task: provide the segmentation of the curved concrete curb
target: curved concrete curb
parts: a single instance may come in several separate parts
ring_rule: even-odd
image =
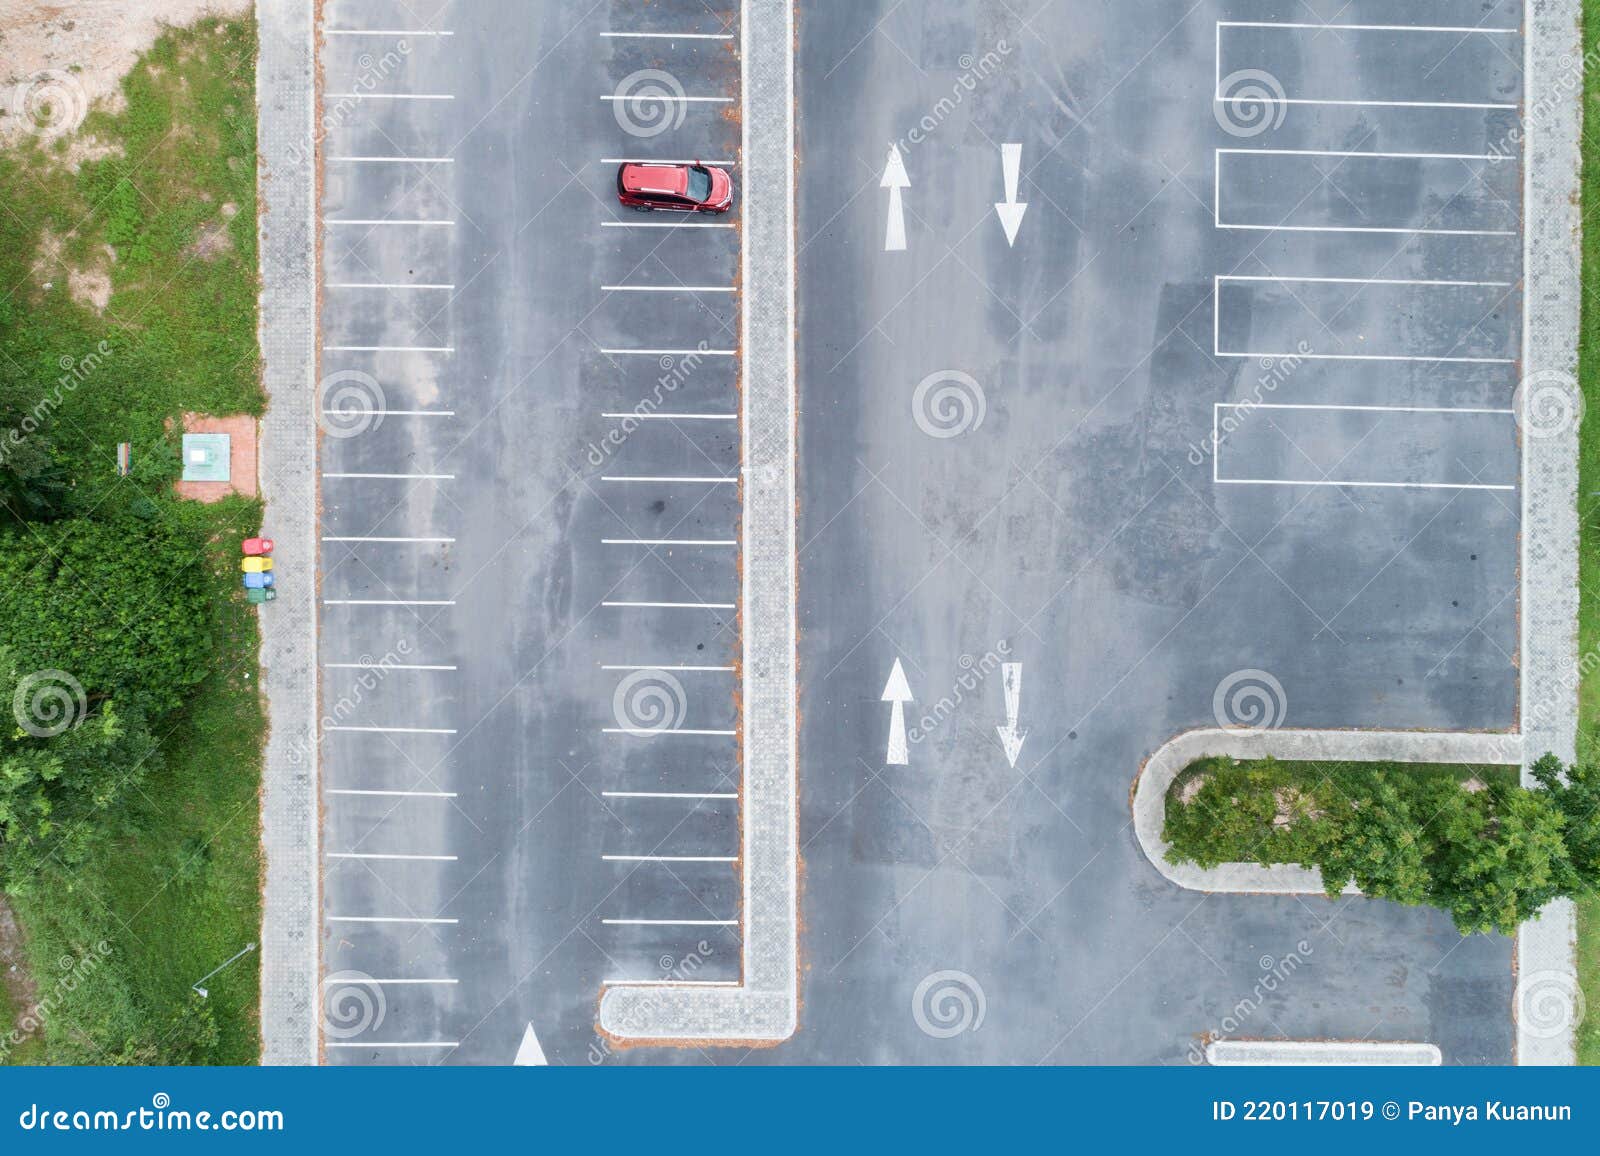
[[[1166,859],[1169,846],[1162,836],[1167,791],[1180,772],[1197,759],[1218,755],[1250,760],[1269,756],[1286,761],[1330,760],[1521,765],[1524,744],[1519,734],[1377,731],[1204,729],[1185,731],[1157,749],[1144,764],[1133,788],[1132,805],[1135,830],[1143,851],[1157,870],[1178,886],[1197,891],[1231,893],[1323,894],[1320,872],[1291,865],[1270,866],[1241,862],[1203,869],[1193,864],[1173,864]],[[1352,885],[1346,893],[1360,893]]]

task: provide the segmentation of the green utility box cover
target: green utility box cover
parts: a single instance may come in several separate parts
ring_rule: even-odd
[[[231,475],[230,456],[231,444],[230,435],[219,433],[202,433],[198,434],[184,434],[182,438],[182,455],[183,461],[182,480],[188,482],[229,482]]]

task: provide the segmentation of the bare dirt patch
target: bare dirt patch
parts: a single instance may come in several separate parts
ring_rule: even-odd
[[[37,985],[26,964],[23,935],[12,910],[4,895],[0,893],[0,986],[4,987],[10,1007],[20,1014],[38,1005]],[[0,1024],[0,1033],[8,1032],[19,1025]]]
[[[166,26],[185,26],[206,15],[235,16],[251,11],[253,0],[74,0],[70,3],[35,0],[0,0],[0,84],[5,85],[0,105],[0,143],[6,143],[23,131],[38,131],[41,120],[50,136],[73,131],[92,106],[116,110],[121,104],[120,81]]]

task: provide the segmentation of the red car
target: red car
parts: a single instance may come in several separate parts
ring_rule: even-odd
[[[729,210],[733,200],[731,178],[725,170],[699,163],[672,163],[642,162],[621,164],[618,171],[617,186],[620,202],[641,212],[664,211],[723,213]]]

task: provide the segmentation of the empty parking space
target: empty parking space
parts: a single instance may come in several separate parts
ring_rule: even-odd
[[[1513,490],[1518,469],[1515,430],[1511,410],[1406,408],[1402,407],[1264,404],[1240,414],[1231,432],[1217,434],[1216,482],[1227,484]]]
[[[1238,87],[1250,72],[1272,78],[1265,97],[1278,104],[1459,108],[1464,109],[1515,108],[1519,89],[1519,31],[1515,23],[1441,24],[1280,21],[1219,21],[1216,30],[1217,99],[1260,100],[1263,92],[1252,85],[1243,97]]]
[[[1518,224],[1520,197],[1517,166],[1492,153],[1390,153],[1268,148],[1223,148],[1217,150],[1215,199],[1217,227],[1260,230],[1491,236],[1514,236]]]
[[[1218,356],[1301,357],[1314,360],[1427,361],[1446,363],[1511,363],[1515,360],[1518,312],[1513,282],[1433,279],[1297,277],[1263,275],[1229,275],[1216,278],[1214,351]]]

